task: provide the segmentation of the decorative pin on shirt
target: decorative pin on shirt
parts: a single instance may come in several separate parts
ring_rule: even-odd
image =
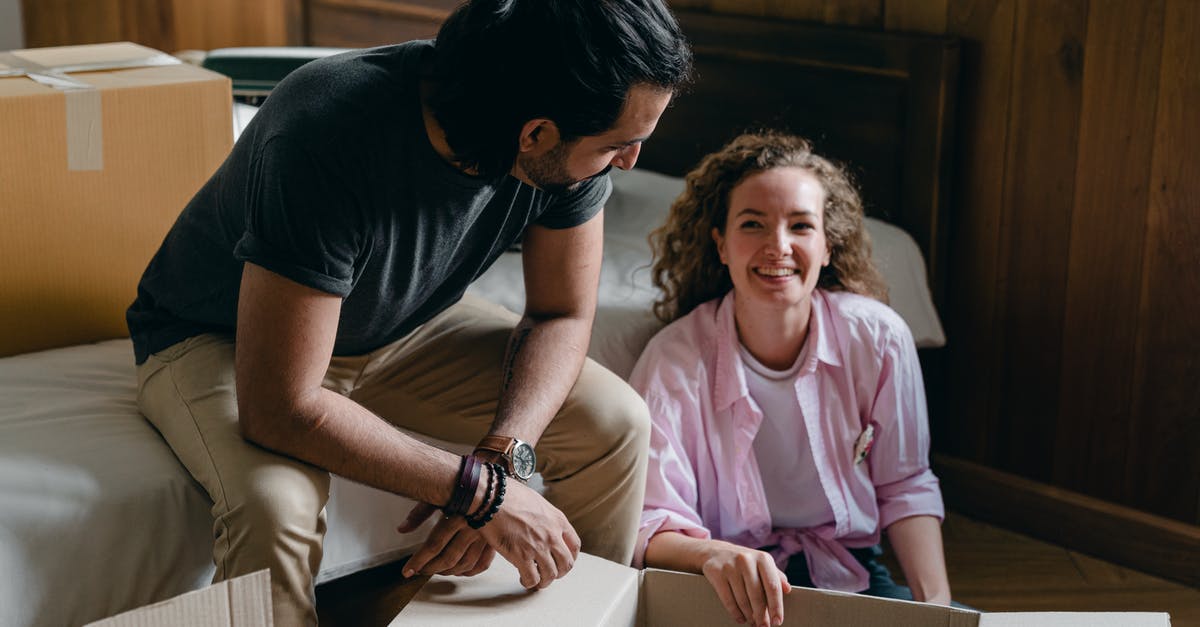
[[[855,443],[854,456],[854,461],[855,465],[862,463],[868,455],[872,447],[874,439],[874,424],[868,424]]]

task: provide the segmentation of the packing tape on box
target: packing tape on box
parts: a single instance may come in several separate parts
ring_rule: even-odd
[[[45,66],[12,52],[0,52],[0,78],[7,77],[25,76],[39,83],[63,92],[65,97],[66,135],[68,171],[97,171],[103,169],[103,123],[102,100],[100,92],[92,85],[67,75],[74,72],[107,71],[140,67],[172,65],[181,63],[176,58],[160,53],[134,59],[54,66]]]

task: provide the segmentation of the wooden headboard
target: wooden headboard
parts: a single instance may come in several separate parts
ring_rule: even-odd
[[[707,154],[744,131],[771,128],[809,137],[818,152],[848,165],[862,191],[868,214],[901,226],[912,235],[926,256],[935,306],[943,306],[952,137],[959,52],[957,40],[950,37],[866,31],[793,22],[676,11],[681,24],[694,49],[696,74],[694,84],[674,101],[642,153],[638,166],[672,175],[683,175]]]

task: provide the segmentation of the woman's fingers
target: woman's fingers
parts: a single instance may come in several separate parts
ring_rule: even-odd
[[[738,568],[741,582],[746,594],[747,600],[750,606],[748,617],[750,623],[756,626],[766,627],[771,623],[767,613],[769,592],[766,588],[768,584],[761,577],[759,571],[759,563],[761,559],[752,558],[738,559]]]
[[[784,617],[783,598],[785,591],[785,586],[790,590],[785,577],[779,570],[771,558],[764,555],[758,562],[759,577],[762,584],[762,590],[765,594],[766,608],[770,625],[781,625]]]
[[[741,622],[754,622],[755,616],[749,594],[747,592],[747,587],[746,583],[742,577],[738,577],[736,573],[732,573],[728,578],[728,582],[739,610],[743,618]]]
[[[733,620],[738,623],[744,623],[745,619],[734,597],[730,583],[722,577],[705,575],[716,592],[722,604]]]

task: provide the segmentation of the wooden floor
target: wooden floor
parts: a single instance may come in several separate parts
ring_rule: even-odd
[[[949,574],[956,600],[985,611],[1150,611],[1170,613],[1173,627],[1200,627],[1200,590],[1132,571],[1080,554],[950,513],[943,527]],[[385,627],[419,588],[425,578],[403,579],[399,564],[390,564],[323,585],[316,590],[322,627]],[[899,569],[891,563],[893,573],[899,575]]]

